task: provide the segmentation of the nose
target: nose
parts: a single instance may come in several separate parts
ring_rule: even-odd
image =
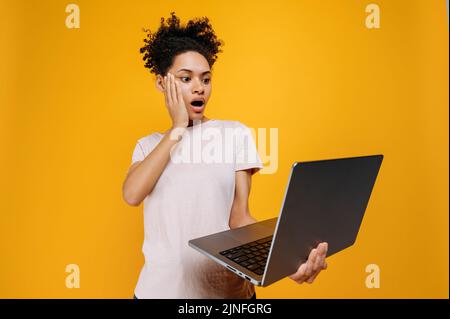
[[[193,87],[193,93],[203,93],[204,89],[204,87],[201,81],[202,80],[196,79],[196,80],[192,82],[194,82]]]

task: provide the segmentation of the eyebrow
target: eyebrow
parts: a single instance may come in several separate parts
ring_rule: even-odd
[[[181,71],[193,72],[191,70],[187,69],[180,69],[175,73],[177,73]],[[209,73],[211,73],[211,71],[207,70],[209,71],[206,71],[200,74],[202,74],[203,75]]]

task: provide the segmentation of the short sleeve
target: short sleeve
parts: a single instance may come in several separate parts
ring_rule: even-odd
[[[132,159],[131,164],[133,164],[137,162],[137,161],[141,161],[145,159],[145,156],[142,145],[141,145],[140,141],[137,141],[137,142],[132,155]]]
[[[264,167],[262,163],[261,159],[258,153],[254,139],[251,130],[242,123],[238,122],[235,133],[236,140],[235,167],[235,171],[250,169],[252,175],[257,172]]]
[[[157,145],[161,139],[157,137],[162,135],[155,133],[148,136],[142,138],[138,140],[135,146],[132,156],[131,164],[133,164],[137,162],[138,161],[143,161],[151,152]]]

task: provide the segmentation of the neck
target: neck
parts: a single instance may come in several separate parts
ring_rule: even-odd
[[[192,127],[194,123],[194,120],[189,119],[189,122],[188,127]],[[200,121],[202,122],[200,123],[203,123],[209,120],[208,118],[204,117],[202,117]],[[196,122],[198,121],[197,119]]]

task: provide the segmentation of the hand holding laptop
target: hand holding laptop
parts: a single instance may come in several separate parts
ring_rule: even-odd
[[[317,248],[311,250],[307,261],[298,268],[297,272],[288,277],[293,280],[299,284],[306,282],[310,284],[312,283],[322,270],[327,270],[327,264],[325,260],[328,248],[328,243],[324,242],[319,244]]]
[[[329,257],[351,246],[355,243],[384,155],[372,155],[304,162],[295,162],[292,166],[279,216],[241,227],[193,239],[188,242],[190,246],[255,285],[266,287],[288,276],[299,284],[305,282],[312,283],[321,271],[327,268],[325,257]]]

